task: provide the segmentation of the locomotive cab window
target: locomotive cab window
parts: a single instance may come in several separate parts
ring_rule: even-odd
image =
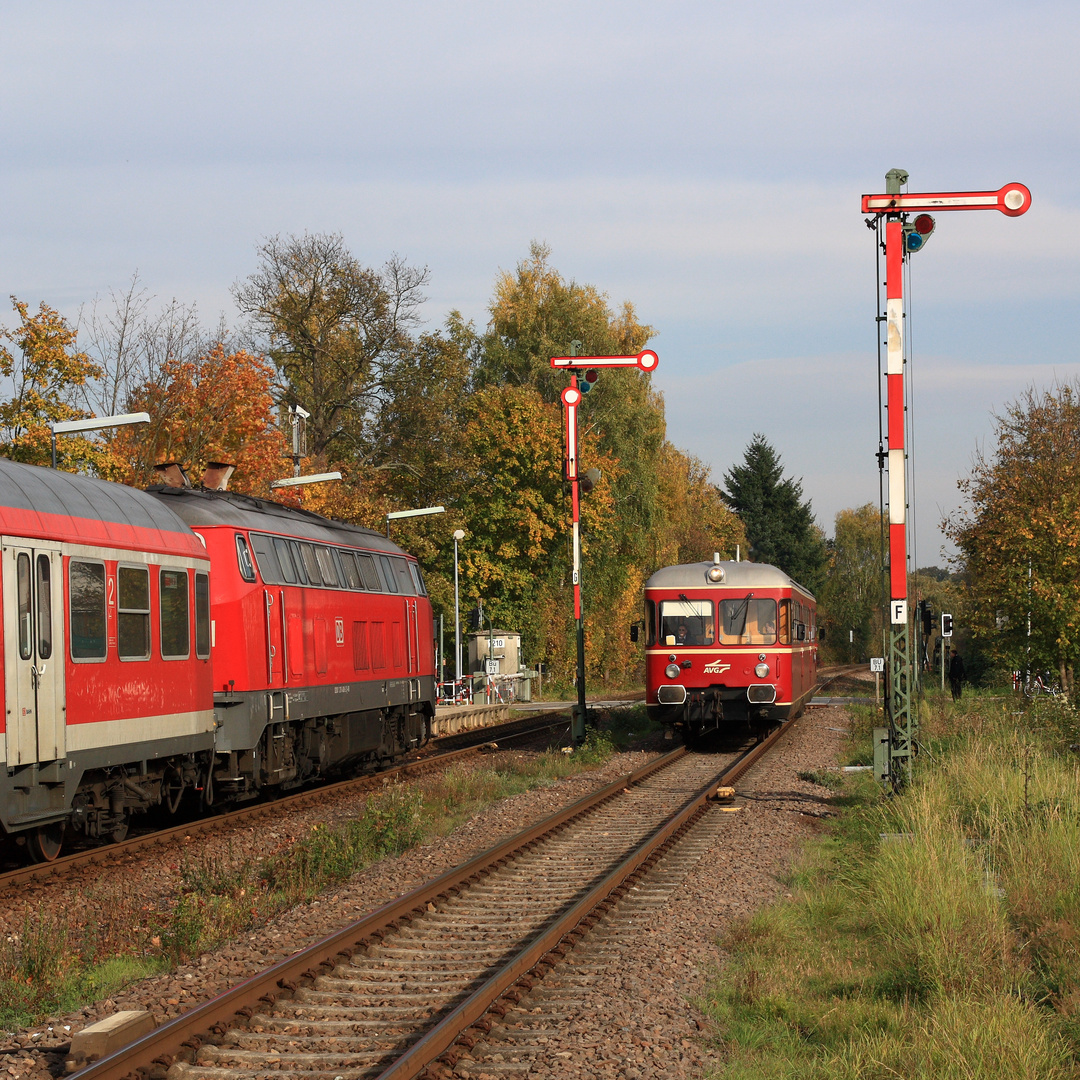
[[[385,584],[386,591],[393,593],[397,593],[399,591],[391,565],[388,557],[384,555],[379,555],[378,558],[380,567],[382,571],[382,577]]]
[[[704,600],[665,600],[660,602],[661,637],[666,645],[712,645],[714,641],[714,609],[712,601]]]
[[[151,649],[150,634],[150,597],[149,568],[144,566],[138,567],[119,565],[117,569],[118,621],[118,654],[121,660],[146,660],[150,658]]]
[[[338,577],[330,549],[322,546],[316,546],[314,550],[320,573],[321,578],[324,584],[333,587],[338,586]]]
[[[751,593],[746,598],[721,601],[721,614],[722,620],[721,643],[731,645],[752,645],[775,644],[777,634],[777,604],[773,598],[754,598]]]
[[[363,578],[364,584],[367,590],[377,592],[385,591],[379,577],[373,556],[365,553],[357,553],[357,562]]]
[[[284,582],[293,585],[299,581],[288,542],[276,536],[273,540],[273,545]]]
[[[73,559],[69,563],[69,595],[72,659],[77,662],[100,661],[106,658],[106,579],[104,563]]]
[[[256,577],[254,566],[246,540],[242,535],[237,534],[235,540],[239,570],[243,579],[248,582],[256,582]]]
[[[280,567],[272,536],[252,532],[250,536],[251,545],[260,573],[265,584],[281,584],[284,580],[283,573]]]
[[[363,588],[356,562],[355,557],[352,552],[344,551],[339,551],[340,560],[349,588],[359,590]]]
[[[421,596],[426,595],[426,587],[420,570],[418,564],[409,561],[408,565],[412,575],[415,587],[416,594]]]
[[[409,572],[407,560],[398,557],[394,557],[389,560],[396,576],[396,582],[398,587],[397,591],[403,594],[410,595],[414,594],[415,588],[412,578]]]
[[[161,651],[163,659],[187,659],[190,653],[188,571],[162,567],[159,572],[160,613],[161,619]]]

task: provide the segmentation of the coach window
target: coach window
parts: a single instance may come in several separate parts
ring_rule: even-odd
[[[184,570],[162,568],[159,573],[161,621],[161,651],[163,659],[186,659],[190,652],[188,573]]]
[[[322,546],[316,546],[314,549],[323,584],[334,587],[338,585],[338,578],[330,549]]]
[[[265,584],[279,584],[283,582],[283,578],[271,537],[264,534],[250,533],[251,544],[259,570]]]
[[[294,584],[298,581],[297,575],[288,543],[283,539],[274,536],[273,545],[279,567],[285,583]]]
[[[36,587],[37,591],[37,633],[38,639],[37,648],[39,660],[48,660],[51,656],[52,628],[51,565],[50,556],[40,553],[37,557]]]
[[[356,562],[354,554],[350,552],[339,550],[339,555],[344,574],[348,583],[348,587],[355,590],[359,590],[363,588]]]
[[[322,580],[314,550],[310,543],[301,542],[297,544],[303,562],[303,566],[308,583],[312,585],[322,585]]]
[[[121,660],[148,660],[151,652],[150,637],[150,600],[149,569],[144,567],[121,566],[117,568],[118,618],[118,654]]]
[[[357,560],[366,589],[370,591],[380,592],[384,591],[377,570],[373,556],[365,553],[357,553]]]
[[[19,634],[19,651],[21,659],[27,660],[32,658],[31,576],[30,559],[26,553],[19,553],[17,557],[18,618]]]
[[[250,552],[245,538],[241,535],[237,534],[235,539],[239,569],[242,577],[245,581],[252,582],[256,582],[256,575]]]
[[[103,660],[106,656],[106,600],[105,565],[101,563],[72,559],[69,564],[69,593],[72,659],[76,661]]]
[[[201,659],[209,659],[211,639],[210,624],[209,585],[208,574],[196,572],[195,577],[195,624],[196,656]]]

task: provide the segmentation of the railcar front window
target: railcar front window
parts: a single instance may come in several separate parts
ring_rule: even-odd
[[[722,620],[721,643],[729,645],[758,645],[775,644],[777,633],[777,602],[771,598],[754,598],[751,593],[746,598],[721,601],[721,616]]]
[[[106,600],[105,567],[103,563],[93,563],[72,559],[69,565],[69,592],[71,635],[71,653],[73,660],[95,660],[104,659],[106,655]]]
[[[714,641],[714,604],[708,600],[665,600],[660,602],[661,639],[666,645],[712,645]]]
[[[188,584],[188,572],[183,570],[161,568],[159,576],[160,584],[161,629],[161,651],[163,659],[186,659],[190,651]]]
[[[147,660],[150,656],[150,592],[148,567],[119,566],[117,573],[118,599],[118,655],[123,660]]]

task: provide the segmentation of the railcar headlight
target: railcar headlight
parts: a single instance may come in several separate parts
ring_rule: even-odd
[[[770,669],[768,663],[759,663],[755,668],[755,676],[760,679],[764,679],[768,677],[770,673]]]
[[[707,580],[713,583],[719,583],[723,581],[725,576],[725,573],[723,568],[717,565],[712,565],[707,572]]]
[[[676,679],[680,673],[680,667],[676,664],[669,664],[665,670],[665,675],[670,679]]]

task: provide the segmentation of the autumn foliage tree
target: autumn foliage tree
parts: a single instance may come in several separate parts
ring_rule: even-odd
[[[968,582],[972,635],[1000,665],[1010,668],[1025,666],[1030,646],[1032,665],[1057,670],[1064,686],[1071,686],[1073,668],[1080,653],[1080,383],[1072,382],[1041,391],[1031,388],[995,418],[995,446],[992,453],[976,452],[971,475],[960,483],[967,507],[944,523],[945,531],[959,549]]]
[[[0,376],[11,380],[12,396],[0,404],[0,448],[5,456],[25,463],[48,465],[51,459],[50,423],[82,418],[89,415],[73,403],[73,394],[90,379],[98,377],[102,371],[86,353],[77,348],[77,335],[58,312],[42,302],[36,314],[31,314],[27,304],[12,296],[12,304],[19,317],[19,325],[12,329],[0,328],[0,340],[15,347],[14,353],[4,344],[0,344]],[[83,438],[66,437],[61,444],[61,467],[73,469],[102,466],[101,447]]]
[[[271,481],[289,473],[285,435],[278,425],[272,388],[275,372],[272,364],[245,351],[229,352],[220,344],[195,360],[170,359],[163,364],[159,378],[136,388],[127,401],[129,411],[147,411],[153,419],[146,429],[125,429],[115,437],[110,448],[126,470],[125,482],[141,485],[157,482],[152,468],[155,464],[174,461],[200,472],[209,461],[223,461],[237,466],[231,488],[251,494],[268,496]]]

